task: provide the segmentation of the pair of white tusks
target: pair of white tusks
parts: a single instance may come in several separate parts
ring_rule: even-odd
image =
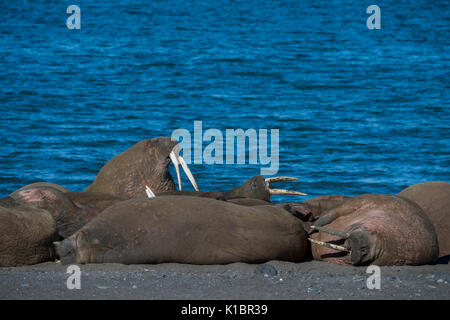
[[[342,246],[336,245],[329,243],[321,241],[316,240],[309,238],[308,240],[313,243],[330,248],[334,249],[339,251],[350,252],[348,249]]]
[[[179,191],[182,191],[182,187],[181,178],[179,167],[181,165],[183,169],[183,170],[196,191],[200,191],[194,177],[187,164],[181,155],[179,155],[180,148],[177,144],[170,153],[169,156],[171,160],[174,165],[176,172],[178,181]],[[145,188],[146,193],[149,198],[153,198],[156,197],[156,196],[150,188],[146,185],[146,190]]]
[[[289,190],[281,189],[273,189],[269,188],[269,193],[272,195],[295,195],[306,196],[307,194],[301,192]],[[279,176],[275,177],[272,177],[264,179],[268,186],[272,183],[274,182],[289,181],[295,181],[299,180],[298,178],[286,176]]]
[[[179,191],[182,191],[181,175],[180,174],[179,165],[181,164],[182,167],[189,180],[193,186],[195,190],[195,191],[199,191],[199,189],[194,177],[187,164],[181,155],[179,155],[180,148],[177,144],[173,149],[169,155],[169,156],[173,163],[177,174],[178,183],[179,187]]]
[[[311,226],[311,229],[327,233],[341,237],[346,240],[350,235],[347,233],[341,231],[329,229],[324,227],[315,226]],[[339,251],[350,252],[350,250],[343,246],[341,246],[321,241],[315,240],[311,238],[308,238],[309,241],[316,244]]]

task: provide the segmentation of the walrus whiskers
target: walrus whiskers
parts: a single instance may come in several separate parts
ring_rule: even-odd
[[[313,238],[308,238],[309,241],[316,244],[330,248],[335,250],[347,252],[351,252],[350,250],[342,246],[336,245],[329,243],[312,239]]]

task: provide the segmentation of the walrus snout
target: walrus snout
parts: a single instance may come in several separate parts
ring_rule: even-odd
[[[370,264],[373,260],[373,256],[371,252],[372,243],[370,235],[364,231],[358,230],[351,233],[348,238],[343,245],[350,251],[350,260],[353,265],[365,265]]]
[[[60,259],[61,263],[65,265],[70,264],[78,263],[76,256],[76,253],[75,242],[72,238],[68,238],[61,242],[54,242],[54,243],[56,250],[57,255]]]

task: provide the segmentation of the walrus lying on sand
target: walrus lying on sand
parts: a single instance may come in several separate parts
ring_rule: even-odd
[[[57,239],[56,225],[51,215],[45,210],[23,206],[10,197],[0,199],[0,267],[9,267],[33,264],[53,260],[56,256],[52,242]]]
[[[450,183],[444,182],[425,182],[410,186],[399,193],[398,196],[408,199],[418,204],[425,212],[432,222],[437,233],[439,247],[440,257],[442,257],[450,255]]]
[[[297,262],[303,258],[306,248],[306,237],[301,220],[289,212],[290,206],[258,206],[248,207],[207,198],[183,196],[163,196],[150,199],[140,198],[118,203],[108,208],[68,239],[56,244],[58,256],[63,264],[78,263],[116,263],[131,264],[172,262],[198,264],[225,264],[237,262],[257,263],[274,259]]]
[[[323,260],[339,264],[365,265],[369,264],[384,265],[416,265],[433,263],[437,260],[439,253],[437,236],[431,221],[418,205],[408,200],[392,195],[368,194],[355,197],[340,199],[329,199],[331,203],[331,209],[325,210],[311,228],[314,229],[310,239],[313,258],[317,260]],[[341,202],[336,204],[336,200]]]
[[[176,191],[175,185],[169,172],[168,167],[171,161],[174,165],[177,173],[180,192],[182,188],[179,165],[181,165],[195,189],[198,190],[197,184],[185,161],[179,154],[180,148],[177,142],[168,137],[160,137],[154,139],[141,141],[122,153],[118,155],[105,164],[99,172],[95,180],[85,191],[90,192],[97,192],[110,194],[125,198],[136,198],[146,196],[145,187],[147,186],[155,193],[169,191]]]

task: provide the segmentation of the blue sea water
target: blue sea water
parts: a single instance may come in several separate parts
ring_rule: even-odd
[[[194,120],[202,121],[204,130],[215,127],[225,133],[226,128],[280,129],[280,175],[299,176],[300,182],[279,185],[307,192],[310,197],[327,194],[397,193],[406,186],[424,181],[450,181],[449,31],[450,11],[448,1],[286,1],[183,1],[179,0],[153,1],[31,1],[2,1],[0,11],[0,196],[4,196],[24,185],[37,181],[48,181],[60,184],[74,191],[81,191],[90,184],[103,164],[138,141],[159,136],[170,136],[174,129],[184,128],[193,132]],[[192,164],[191,168],[202,190],[227,190],[260,173],[261,165],[220,165]],[[67,8],[71,3],[81,7],[81,30],[69,30],[66,26]],[[366,7],[376,3],[381,9],[381,30],[368,30]],[[277,197],[279,201],[293,198]]]

